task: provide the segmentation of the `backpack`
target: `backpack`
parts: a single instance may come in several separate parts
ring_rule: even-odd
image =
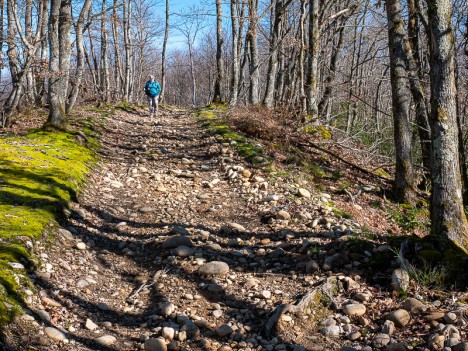
[[[161,87],[159,83],[157,81],[153,81],[153,82],[148,81],[145,86],[145,92],[147,96],[154,97],[159,95],[161,91]]]

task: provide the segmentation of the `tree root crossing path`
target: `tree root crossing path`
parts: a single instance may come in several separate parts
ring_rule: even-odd
[[[340,276],[331,272],[340,253],[324,253],[325,263],[311,260],[310,252],[318,253],[339,237],[338,232],[356,228],[359,224],[330,215],[330,196],[313,190],[297,176],[274,179],[260,168],[255,168],[236,155],[234,142],[228,142],[201,127],[191,110],[163,109],[154,121],[143,112],[120,112],[106,121],[101,134],[101,161],[91,174],[89,183],[73,207],[70,221],[59,232],[54,242],[41,248],[42,265],[33,279],[37,290],[28,297],[29,310],[17,324],[22,336],[9,335],[20,349],[55,350],[339,350],[345,346],[361,348],[373,343],[358,332],[367,322],[364,315],[376,290],[359,280],[359,263],[365,263],[365,255],[355,255],[342,266]],[[340,296],[334,297],[317,288],[329,285],[332,278],[345,287]],[[349,313],[340,309],[344,302],[358,290],[359,295]],[[302,300],[307,302],[305,313],[296,313],[298,304]]]

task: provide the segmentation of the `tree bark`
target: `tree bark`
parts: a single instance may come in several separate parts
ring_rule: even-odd
[[[248,40],[249,44],[249,71],[250,75],[249,98],[249,103],[254,105],[260,103],[259,96],[259,81],[260,77],[259,66],[258,38],[258,0],[249,0],[249,25],[247,35]]]
[[[271,32],[270,40],[269,63],[267,75],[266,89],[263,101],[264,105],[271,108],[274,104],[274,100],[277,76],[278,68],[278,47],[280,43],[280,33],[282,29],[283,23],[283,18],[287,8],[291,2],[291,0],[287,0],[284,4],[282,0],[273,0],[271,4],[275,3],[274,11],[274,15],[273,28]]]
[[[410,94],[407,82],[407,70],[404,47],[405,43],[404,23],[401,14],[401,5],[400,0],[385,0],[388,23],[388,31],[390,62],[390,73],[392,93],[392,104],[394,127],[394,135],[396,163],[395,178],[393,186],[393,191],[395,196],[398,201],[406,203],[414,203],[416,196],[412,161],[411,130],[409,122]]]
[[[109,88],[110,84],[109,77],[109,69],[107,49],[108,42],[107,41],[107,29],[106,27],[107,23],[106,18],[107,20],[106,9],[106,0],[102,0],[101,15],[101,68],[100,75],[101,73],[100,82],[101,97],[102,101],[107,102],[109,101]]]
[[[333,93],[333,84],[335,80],[336,73],[338,60],[339,55],[343,45],[344,40],[345,26],[347,20],[350,16],[346,16],[339,25],[338,34],[337,40],[335,45],[333,45],[332,52],[330,58],[329,72],[325,80],[325,88],[321,99],[318,105],[318,115],[322,116],[326,115],[328,108],[329,101]],[[347,5],[349,4],[349,0]]]
[[[161,103],[164,103],[165,96],[164,91],[165,93],[166,83],[166,57],[167,43],[169,34],[170,12],[170,0],[166,0],[165,21],[165,31],[162,51],[161,74]]]
[[[408,0],[408,44],[405,44],[405,49],[407,64],[409,69],[410,81],[410,88],[415,104],[416,121],[418,126],[418,133],[420,141],[423,166],[428,170],[430,170],[430,154],[431,150],[430,143],[430,130],[428,112],[424,91],[421,82],[421,65],[419,53],[419,24],[415,0]]]
[[[456,245],[468,254],[468,222],[463,208],[462,189],[459,160],[458,135],[456,124],[456,104],[455,100],[456,92],[454,69],[454,39],[451,26],[451,0],[428,0],[428,23],[430,32],[431,44],[430,50],[431,112],[432,155],[431,170],[432,191],[431,204],[431,232],[442,239],[441,246],[450,241]]]
[[[237,104],[238,90],[239,71],[239,67],[238,46],[237,48],[238,40],[238,35],[239,19],[237,15],[239,6],[237,0],[230,0],[231,19],[231,23],[232,33],[231,32],[232,40],[232,73],[230,89],[230,106],[234,106]]]
[[[93,0],[86,0],[81,11],[77,22],[75,26],[76,37],[77,63],[76,69],[75,80],[69,99],[67,103],[66,110],[67,114],[71,112],[75,105],[78,96],[81,89],[81,85],[84,69],[85,58],[84,55],[84,37],[83,30],[85,18],[87,17]]]
[[[319,0],[309,0],[309,26],[308,69],[306,83],[306,91],[307,111],[309,122],[316,121],[318,117],[317,86],[318,74],[318,60],[320,44],[319,6]]]
[[[213,101],[216,102],[221,102],[223,99],[221,86],[224,78],[223,75],[223,66],[224,66],[222,53],[222,49],[224,41],[223,35],[222,20],[222,7],[221,0],[216,0],[217,24],[216,29],[217,27],[217,44],[216,57],[217,71],[214,90],[214,94]]]
[[[123,81],[121,65],[120,48],[119,41],[119,37],[117,29],[119,25],[118,23],[119,17],[117,10],[118,6],[118,0],[114,0],[113,6],[112,28],[114,47],[114,81],[115,87],[113,93],[113,99],[119,99],[122,95],[122,89]]]
[[[61,88],[60,55],[59,26],[60,8],[61,10],[62,0],[51,0],[49,20],[49,70],[49,80],[48,84],[49,88],[48,96],[49,112],[47,123],[49,125],[63,129],[66,123],[64,112],[65,112],[65,103],[62,99]]]
[[[124,87],[124,98],[126,101],[130,101],[131,89],[131,76],[132,64],[131,66],[132,49],[130,41],[130,31],[131,9],[131,0],[123,0],[123,26],[124,38],[125,60],[125,64]]]

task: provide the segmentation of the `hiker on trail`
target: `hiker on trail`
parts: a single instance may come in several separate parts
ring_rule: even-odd
[[[156,81],[154,76],[150,75],[148,80],[145,85],[144,89],[148,99],[150,117],[156,116],[158,112],[158,104],[159,96],[161,92],[161,88],[160,83]]]

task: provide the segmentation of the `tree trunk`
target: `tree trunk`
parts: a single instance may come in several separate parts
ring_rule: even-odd
[[[192,44],[189,39],[189,49],[190,69],[191,73],[192,89],[192,107],[195,107],[196,105],[196,80],[194,64],[193,53]]]
[[[390,62],[390,73],[392,93],[392,104],[394,127],[394,135],[396,163],[395,178],[393,186],[394,195],[398,201],[408,203],[414,203],[416,196],[412,163],[411,130],[409,121],[410,93],[407,82],[407,74],[404,45],[406,44],[405,40],[404,25],[401,14],[401,5],[400,0],[385,0],[388,23],[388,31]]]
[[[217,48],[216,55],[217,73],[215,82],[213,102],[221,102],[223,99],[222,94],[221,87],[223,80],[223,68],[224,64],[223,63],[222,48],[224,41],[223,37],[222,18],[222,7],[221,0],[216,0],[217,24]]]
[[[335,45],[333,45],[332,52],[330,58],[329,72],[325,80],[325,88],[322,97],[318,106],[318,116],[324,116],[328,108],[329,101],[333,93],[333,86],[335,78],[337,67],[338,57],[342,48],[344,40],[344,33],[347,17],[345,20],[343,20],[338,31],[338,36],[337,41]]]
[[[86,0],[81,11],[77,22],[75,27],[76,37],[77,62],[75,79],[73,80],[75,81],[71,92],[70,97],[67,103],[66,110],[67,114],[71,112],[77,100],[77,98],[81,88],[81,84],[84,70],[84,36],[83,31],[84,21],[87,16],[91,6],[93,0]]]
[[[165,31],[162,51],[161,74],[161,103],[164,103],[165,96],[164,91],[165,93],[166,81],[166,57],[167,43],[169,34],[169,30],[170,12],[169,13],[170,5],[169,0],[166,0],[165,23]]]
[[[320,44],[319,8],[319,0],[309,0],[309,37],[308,60],[308,68],[306,84],[306,91],[307,111],[309,122],[316,121],[318,118],[317,91],[318,67],[318,60]]]
[[[26,38],[29,43],[33,42],[32,15],[32,0],[26,0],[25,3],[26,6],[25,11],[25,32]],[[26,76],[25,93],[27,97],[28,102],[33,103],[35,95],[35,85],[33,71],[30,69],[28,69],[25,75]],[[25,62],[33,58],[27,57],[32,54],[26,49],[24,53],[25,57]],[[38,24],[37,28],[40,28],[40,24]]]
[[[114,60],[115,58],[114,65],[114,86],[115,84],[114,90],[113,99],[119,99],[122,95],[122,86],[123,80],[121,66],[120,50],[119,39],[117,28],[119,27],[118,21],[119,17],[117,10],[119,5],[118,0],[114,0],[113,6],[112,28],[114,47]]]
[[[428,170],[430,170],[430,154],[431,150],[430,143],[430,130],[428,112],[424,91],[421,82],[422,78],[421,74],[419,50],[419,24],[415,0],[408,0],[408,44],[405,45],[406,58],[409,70],[410,80],[410,87],[415,104],[416,120],[418,127],[418,133],[420,141],[423,166]]]
[[[59,22],[62,0],[51,0],[49,20],[49,75],[50,75],[48,84],[49,88],[48,96],[49,112],[47,124],[57,128],[62,129],[65,127],[66,122],[64,114],[65,108],[65,104],[62,99],[61,88],[60,56],[60,45]]]
[[[110,84],[109,79],[109,67],[107,53],[107,30],[106,26],[107,22],[106,7],[106,1],[102,0],[101,15],[101,72],[100,83],[101,97],[102,101],[107,102],[109,101],[109,88]]]
[[[47,33],[48,29],[47,26],[49,18],[49,10],[48,8],[49,4],[49,0],[42,0],[43,4],[43,11],[41,31],[40,38],[41,36],[40,49],[37,53],[37,59],[40,64],[36,69],[35,73],[36,91],[35,104],[40,107],[47,93],[45,82],[45,76],[42,70],[45,63],[47,59],[48,46],[48,42]]]
[[[124,98],[126,101],[130,101],[131,89],[131,78],[132,62],[131,64],[132,50],[130,40],[130,30],[131,8],[131,0],[123,0],[123,24],[124,40],[125,58],[124,93]]]
[[[231,14],[232,36],[232,76],[230,90],[230,106],[234,106],[237,105],[238,99],[238,91],[240,72],[239,47],[239,20],[239,2],[236,0],[231,0],[230,4]]]
[[[249,104],[259,104],[259,81],[260,77],[259,68],[258,37],[258,17],[257,13],[258,9],[258,0],[249,0],[249,26],[247,35],[249,43],[249,52],[250,56],[249,61],[250,85],[249,90]]]
[[[4,33],[4,10],[5,4],[4,0],[0,0],[0,29],[1,27],[0,34],[0,47],[3,48],[4,40],[5,42]],[[0,50],[0,62],[3,62],[3,50]],[[2,80],[2,76],[3,78],[2,72],[3,70],[0,69],[0,83]]]
[[[456,104],[455,100],[456,92],[454,69],[454,39],[451,26],[451,1],[445,0],[428,0],[428,20],[431,42],[430,72],[431,82],[431,115],[432,151],[431,174],[432,186],[431,209],[431,232],[442,239],[441,247],[448,240],[455,244],[468,254],[468,222],[463,208],[462,189],[459,160],[458,135],[456,124]]]
[[[305,30],[306,8],[306,0],[301,0],[301,13],[299,23],[299,37],[300,41],[299,64],[299,86],[300,102],[300,106],[301,112],[305,113],[307,110],[307,103],[305,91],[305,64],[304,66],[305,60]]]
[[[13,1],[7,1],[7,38],[8,44],[7,55],[11,78],[12,89],[5,103],[6,126],[9,126],[11,116],[17,108],[21,95],[22,90],[21,73],[21,68],[19,58],[19,52],[16,37],[17,33],[14,15],[15,10]]]
[[[282,29],[283,18],[287,8],[291,1],[287,0],[284,4],[282,0],[272,0],[272,4],[276,2],[274,9],[274,16],[273,27],[271,33],[270,40],[269,63],[267,75],[266,89],[263,101],[264,105],[271,108],[274,104],[274,95],[275,91],[278,67],[278,50],[280,33]]]

